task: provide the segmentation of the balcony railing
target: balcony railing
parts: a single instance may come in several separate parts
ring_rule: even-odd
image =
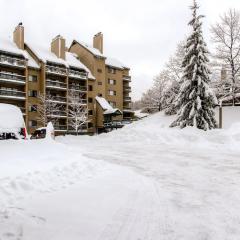
[[[69,86],[69,90],[78,91],[85,91],[83,92],[87,91],[87,87],[85,86],[78,85],[74,85],[70,84]]]
[[[72,77],[74,77],[83,79],[87,79],[88,74],[83,72],[72,70],[70,68],[69,72],[69,76]]]
[[[14,98],[22,100],[26,99],[25,98],[25,92],[18,91],[16,90],[12,90],[0,89],[0,96],[8,98]]]
[[[66,103],[67,100],[66,97],[56,96],[51,96],[50,94],[48,102],[49,101],[53,101],[62,103]]]
[[[24,85],[26,81],[25,76],[18,75],[2,72],[0,72],[0,81],[6,82],[17,83],[23,85]]]
[[[54,125],[55,132],[56,131],[67,131],[67,125]]]
[[[123,90],[126,92],[131,92],[131,87],[127,86],[123,86]]]
[[[57,117],[55,116],[60,117],[67,117],[67,115],[66,111],[62,111],[58,110],[60,111],[54,111],[50,114],[48,114],[48,117]]]
[[[21,67],[26,67],[26,60],[24,59],[20,59],[12,57],[11,57],[4,55],[0,55],[0,63],[14,66]]]
[[[47,65],[46,68],[46,72],[60,75],[65,75],[67,74],[67,70],[63,68],[54,66],[51,66]]]
[[[129,102],[131,101],[131,97],[124,97],[124,101]]]
[[[123,78],[124,81],[129,81],[130,82],[131,81],[131,77],[129,76],[124,75]]]
[[[58,89],[62,89],[66,90],[67,88],[67,84],[62,82],[49,80],[47,78],[46,82],[46,86],[50,88]]]

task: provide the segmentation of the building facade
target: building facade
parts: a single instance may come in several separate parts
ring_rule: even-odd
[[[31,134],[36,128],[43,127],[46,123],[46,117],[53,122],[56,132],[62,134],[76,131],[72,125],[72,118],[70,114],[72,105],[70,100],[72,95],[79,97],[82,108],[86,113],[87,120],[80,126],[80,132],[92,134],[96,132],[100,132],[104,130],[106,120],[118,120],[127,119],[131,117],[130,105],[131,101],[129,94],[131,92],[129,71],[130,69],[116,60],[103,55],[103,35],[100,33],[94,36],[92,48],[91,47],[74,39],[69,49],[66,46],[65,39],[59,35],[54,38],[51,43],[49,48],[40,47],[33,43],[24,40],[24,27],[20,23],[16,28],[13,34],[13,41],[0,39],[0,103],[6,103],[13,104],[21,108],[28,130]],[[105,105],[99,104],[105,101]]]

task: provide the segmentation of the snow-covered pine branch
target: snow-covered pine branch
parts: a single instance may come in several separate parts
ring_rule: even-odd
[[[70,90],[68,93],[68,104],[69,102],[68,115],[69,120],[68,123],[69,127],[78,135],[79,131],[80,133],[81,128],[87,124],[88,116],[88,111],[86,102],[84,98],[83,99],[84,93],[78,92],[79,91]]]
[[[209,76],[210,72],[208,66],[209,60],[207,56],[208,52],[206,45],[203,38],[202,30],[201,15],[197,15],[197,9],[199,8],[195,0],[191,8],[193,17],[189,24],[192,28],[192,32],[188,38],[185,47],[185,54],[182,65],[183,71],[182,82],[176,105],[180,107],[177,118],[171,125],[171,127],[180,126],[181,129],[187,126],[194,126],[200,129],[206,130],[216,128],[217,124],[215,119],[214,108],[217,103],[217,100],[214,93],[211,90],[209,86],[210,80]]]

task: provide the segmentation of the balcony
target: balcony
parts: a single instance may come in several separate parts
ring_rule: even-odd
[[[64,68],[53,66],[51,66],[47,65],[46,68],[45,67],[47,73],[51,73],[52,74],[66,76],[67,72],[68,71]]]
[[[66,104],[67,102],[67,98],[65,97],[58,96],[54,96],[50,95],[48,101],[56,102],[62,104]]]
[[[20,85],[25,85],[26,81],[26,80],[25,76],[14,74],[4,72],[0,72],[0,82],[12,83]]]
[[[19,90],[14,90],[0,89],[0,98],[14,99],[19,100],[25,100],[26,98],[25,92],[17,91]]]
[[[131,97],[124,97],[124,102],[131,102]]]
[[[48,117],[55,118],[66,118],[67,116],[67,115],[66,111],[64,111],[58,110],[60,111],[55,111],[51,114],[48,114]]]
[[[70,68],[69,73],[69,77],[72,77],[82,79],[87,79],[88,74],[83,72],[72,70]]]
[[[70,84],[69,86],[69,90],[75,91],[86,92],[87,91],[87,87],[86,86],[76,85]]]
[[[129,76],[123,75],[123,81],[127,81],[130,82],[131,81],[131,77]]]
[[[67,88],[67,84],[63,82],[57,81],[55,81],[47,79],[46,82],[46,87],[49,88],[59,90],[65,90],[66,92]]]
[[[12,57],[11,57],[4,55],[0,55],[0,63],[5,65],[9,65],[11,66],[25,68],[26,66],[26,60],[24,59],[20,59]]]
[[[131,92],[131,87],[127,86],[123,86],[123,91],[126,92]]]
[[[62,125],[54,124],[54,130],[57,131],[67,131],[67,125]]]

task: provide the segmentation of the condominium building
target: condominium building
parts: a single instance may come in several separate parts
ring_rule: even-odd
[[[28,130],[32,133],[35,129],[45,125],[43,117],[46,101],[51,111],[44,112],[48,119],[53,121],[55,129],[57,133],[70,133],[75,131],[71,123],[71,117],[69,113],[71,108],[70,100],[72,94],[79,97],[82,108],[86,110],[87,120],[80,126],[80,133],[90,133],[100,132],[104,130],[106,122],[117,120],[127,119],[131,117],[131,113],[129,105],[131,101],[129,94],[131,92],[129,71],[130,69],[122,64],[118,61],[107,57],[103,55],[103,35],[100,33],[94,36],[93,41],[93,47],[89,46],[77,40],[73,40],[69,50],[66,46],[65,39],[59,35],[54,38],[48,48],[39,47],[38,45],[31,42],[25,41],[23,24],[19,24],[16,28],[13,34],[13,41],[9,40],[0,40],[0,102],[14,104],[21,108]]]

